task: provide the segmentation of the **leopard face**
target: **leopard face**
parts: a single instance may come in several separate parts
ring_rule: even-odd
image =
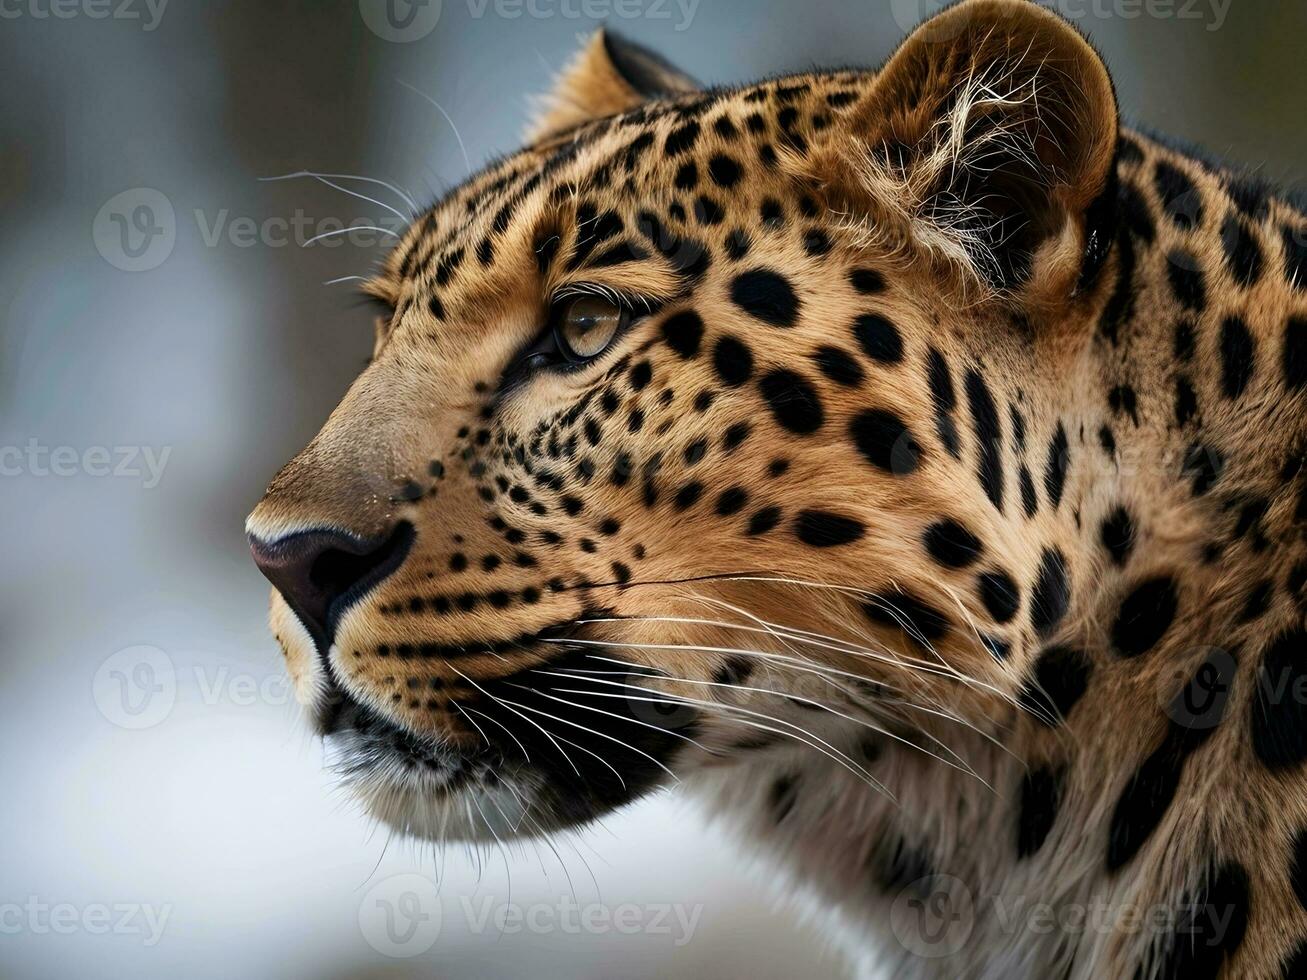
[[[417,837],[490,839],[578,825],[659,787],[725,769],[774,743],[800,744],[868,782],[867,747],[876,738],[926,745],[939,725],[980,724],[1016,699],[1038,647],[1068,616],[1070,572],[1040,447],[1058,437],[1044,404],[1106,291],[1101,201],[1111,197],[1118,122],[1108,75],[1079,34],[1031,4],[972,0],[928,23],[878,72],[817,73],[707,93],[652,53],[602,33],[581,52],[525,148],[488,167],[416,220],[366,290],[380,304],[374,357],[313,441],[277,475],[246,524],[256,560],[273,583],[271,622],[297,689],[349,782],[376,817]]]

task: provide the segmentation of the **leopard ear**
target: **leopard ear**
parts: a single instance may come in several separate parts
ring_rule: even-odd
[[[550,138],[585,122],[630,110],[648,100],[698,91],[698,84],[659,55],[602,27],[590,39],[559,77],[551,94],[545,98],[545,110],[529,130],[528,141],[534,143]]]
[[[965,0],[916,28],[873,81],[849,117],[852,138],[843,140],[842,176],[832,171],[828,180],[849,183],[847,173],[858,174],[854,198],[875,207],[868,226],[887,219],[934,252],[949,254],[986,287],[1001,294],[1035,293],[1046,302],[1061,303],[1098,272],[1113,236],[1115,154],[1119,125],[1115,96],[1108,71],[1091,45],[1066,21],[1029,0]]]

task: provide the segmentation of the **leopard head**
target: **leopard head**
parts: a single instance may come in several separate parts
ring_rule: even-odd
[[[486,839],[576,826],[669,782],[728,767],[773,745],[801,746],[865,775],[854,747],[870,733],[924,743],[938,724],[986,724],[1013,698],[1035,646],[1067,612],[1066,561],[1047,542],[1061,518],[1022,506],[1029,475],[999,434],[1009,415],[1032,428],[1100,300],[1118,119],[1111,84],[1095,52],[1061,19],[1020,0],[969,0],[919,27],[880,71],[815,73],[709,92],[647,50],[601,32],[580,52],[522,150],[489,166],[415,220],[365,290],[380,303],[373,358],[314,439],[278,473],[246,523],[255,559],[274,586],[270,619],[296,687],[346,778],[376,817],[416,837]]]

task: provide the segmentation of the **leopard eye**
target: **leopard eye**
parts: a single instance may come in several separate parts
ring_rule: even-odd
[[[611,300],[598,295],[585,295],[575,297],[567,301],[556,323],[555,332],[560,348],[572,361],[584,361],[596,357],[604,351],[619,334],[627,315],[627,310]]]

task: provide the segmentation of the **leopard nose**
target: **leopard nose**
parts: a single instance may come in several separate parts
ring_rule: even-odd
[[[329,644],[336,624],[344,611],[364,596],[398,568],[407,554],[414,537],[413,525],[400,521],[388,534],[374,538],[364,538],[341,530],[324,528],[298,531],[270,541],[249,534],[251,552],[256,565],[282,596],[310,633],[321,643]]]

